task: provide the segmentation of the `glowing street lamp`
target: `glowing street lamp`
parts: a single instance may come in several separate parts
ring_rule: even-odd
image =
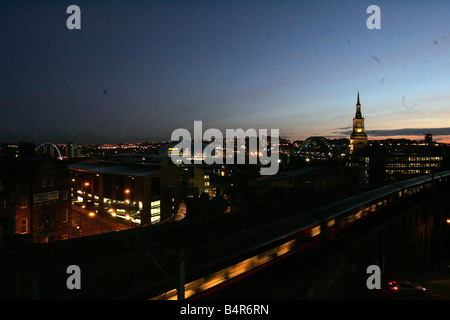
[[[130,199],[125,199],[125,202],[128,206],[128,213],[126,215],[126,220],[128,220],[129,227],[131,227],[130,221],[131,219],[131,203]],[[124,192],[126,195],[130,195],[131,191],[129,188],[126,188],[124,191]]]
[[[117,215],[114,209],[112,208],[111,207],[108,211],[111,215],[111,216],[115,217]]]

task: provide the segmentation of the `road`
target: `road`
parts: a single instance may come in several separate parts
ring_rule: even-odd
[[[318,299],[371,300],[450,300],[450,271],[446,274],[442,273],[433,273],[398,274],[381,274],[381,289],[367,289],[366,284],[367,278],[362,277],[351,284],[342,283],[342,286],[330,288],[330,293]],[[292,260],[286,263],[282,262],[247,277],[242,280],[206,296],[202,299],[211,300],[224,300],[228,299],[237,300],[297,300],[310,299],[305,295],[306,291],[304,286],[308,281],[308,274],[303,272],[301,265],[298,261]],[[388,282],[397,279],[407,280],[428,289],[424,295],[416,296],[397,294],[392,293],[389,289]]]
[[[117,231],[129,229],[133,225],[131,223],[117,219],[116,220],[112,217],[106,217],[99,214],[95,214],[94,216],[90,216],[88,210],[79,207],[74,205],[72,208],[72,224],[74,228],[74,237],[79,236],[86,236],[104,233]]]
[[[450,300],[450,273],[441,273],[426,272],[422,273],[394,274],[387,274],[382,276],[383,282],[382,287],[378,295],[380,299],[385,300]],[[405,279],[426,289],[426,291],[423,295],[417,296],[395,294],[390,291],[388,287],[388,282],[396,279]]]

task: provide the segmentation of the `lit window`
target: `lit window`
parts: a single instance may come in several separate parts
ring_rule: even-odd
[[[151,223],[156,223],[160,221],[160,200],[155,201],[151,202]]]
[[[319,234],[320,234],[321,230],[320,231],[320,226],[315,226],[317,227],[312,228],[311,233],[311,237],[313,237]]]
[[[20,229],[21,233],[27,233],[28,231],[28,220],[27,218],[23,218],[22,220],[21,218],[21,222]]]
[[[69,209],[68,211],[68,209],[64,209],[62,218],[62,222],[64,223],[68,222]]]

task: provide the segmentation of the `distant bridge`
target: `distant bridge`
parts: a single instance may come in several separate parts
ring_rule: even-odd
[[[35,149],[37,152],[39,148],[45,146],[45,145],[49,145],[55,148],[58,153],[60,161],[61,160],[63,160],[63,158],[60,152],[58,147],[54,144],[49,142],[44,142],[46,143],[43,143],[36,147]]]

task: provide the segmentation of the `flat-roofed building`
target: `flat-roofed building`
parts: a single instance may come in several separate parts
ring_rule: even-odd
[[[157,164],[131,163],[110,161],[89,160],[68,166],[71,173],[73,185],[73,197],[76,202],[81,202],[102,214],[109,214],[130,220],[142,226],[163,222],[172,218],[176,212],[180,203],[187,195],[195,193],[195,190],[189,189],[187,185],[186,171],[169,164]]]
[[[428,174],[442,170],[444,158],[443,156],[438,154],[434,155],[430,154],[393,154],[385,157],[386,167],[386,179],[391,180],[395,180],[411,176],[419,175]]]

